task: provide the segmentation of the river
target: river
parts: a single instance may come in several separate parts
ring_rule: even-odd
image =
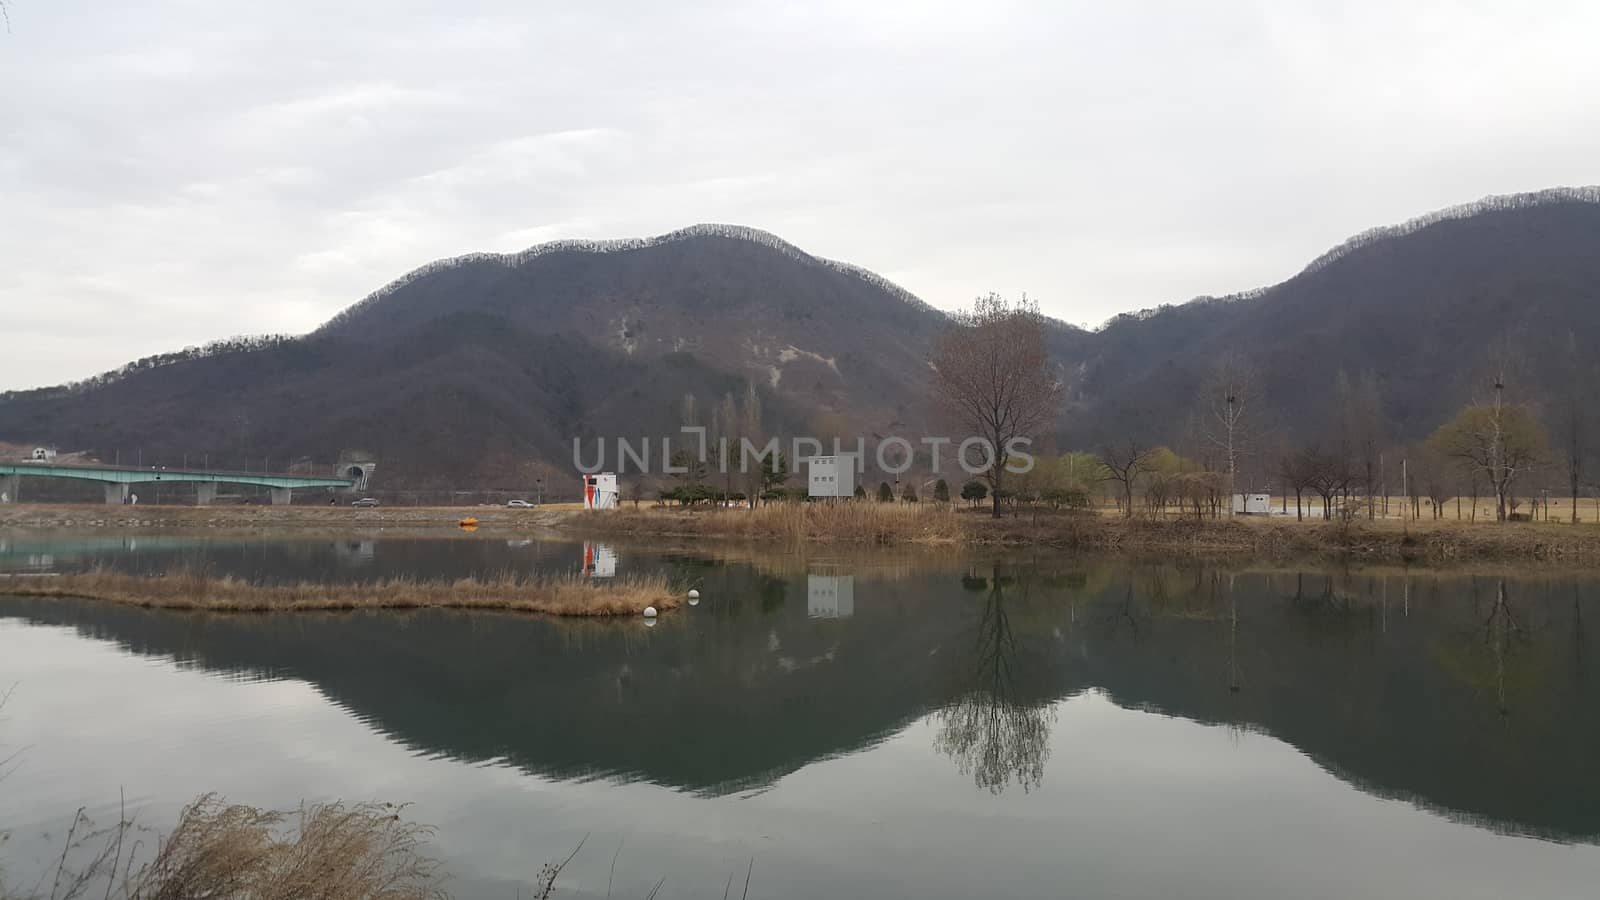
[[[578,541],[482,534],[445,537],[0,534],[0,573],[29,576],[101,566],[150,573],[197,568],[262,581],[578,571],[600,578],[664,571],[703,597],[659,620],[579,621],[502,614],[402,613],[210,615],[8,596],[0,579],[0,757],[13,756],[0,783],[0,862],[7,880],[27,886],[53,862],[74,809],[114,822],[122,805],[158,832],[201,792],[279,809],[334,798],[410,802],[409,815],[438,827],[433,843],[459,899],[510,898],[583,842],[558,885],[564,895],[640,897],[664,877],[661,897],[719,897],[731,873],[736,896],[753,861],[749,897],[1555,898],[1592,896],[1600,871],[1600,578],[1574,575],[1125,560],[1047,552],[1002,555]]]

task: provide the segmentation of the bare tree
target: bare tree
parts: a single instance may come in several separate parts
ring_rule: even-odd
[[[713,437],[716,447],[713,452],[716,458],[716,464],[722,469],[724,500],[724,505],[732,503],[734,473],[741,434],[741,419],[733,393],[728,391],[713,414]]]
[[[1108,473],[1108,479],[1116,482],[1121,486],[1123,502],[1122,506],[1124,518],[1131,518],[1133,514],[1133,496],[1136,479],[1145,471],[1148,460],[1154,448],[1142,447],[1135,441],[1130,440],[1124,445],[1109,445],[1103,449],[1100,458]]]
[[[1316,492],[1323,500],[1323,519],[1332,518],[1335,499],[1348,490],[1351,474],[1348,458],[1345,454],[1337,452],[1325,452],[1314,446],[1298,451],[1293,466],[1306,487]]]
[[[1540,462],[1547,452],[1547,438],[1543,427],[1526,407],[1503,402],[1504,384],[1501,376],[1495,376],[1492,400],[1467,407],[1455,419],[1439,428],[1429,440],[1429,445],[1439,453],[1457,460],[1472,473],[1484,476],[1496,496],[1496,521],[1505,521],[1513,505],[1511,491],[1517,477]]]
[[[748,441],[752,446],[760,446],[762,435],[762,403],[755,384],[751,382],[747,384],[740,415],[739,429],[741,436],[739,465],[745,489],[752,511],[759,501],[764,482],[763,466],[760,461],[746,460],[744,452],[744,441]]]
[[[1014,440],[1031,437],[1055,419],[1060,405],[1061,386],[1051,369],[1045,342],[1045,321],[1036,304],[1024,297],[1013,304],[995,293],[977,299],[971,311],[958,314],[952,327],[936,340],[932,356],[934,400],[953,423],[988,441],[992,449],[985,474],[991,490],[993,516],[999,518],[1002,482]]]
[[[1222,455],[1227,474],[1227,493],[1235,493],[1240,460],[1250,452],[1252,436],[1249,428],[1260,397],[1259,378],[1255,368],[1244,355],[1235,351],[1228,351],[1218,360],[1201,388],[1202,424],[1207,441]]]
[[[1566,387],[1559,416],[1560,443],[1566,454],[1565,467],[1571,501],[1571,522],[1576,525],[1579,521],[1578,504],[1589,449],[1588,442],[1591,425],[1589,407],[1595,395],[1594,367],[1585,361],[1581,346],[1575,333],[1568,332],[1565,350],[1565,373]]]
[[[1297,450],[1283,453],[1280,458],[1278,468],[1278,475],[1282,482],[1285,496],[1292,490],[1296,498],[1297,520],[1304,521],[1304,492],[1310,488],[1309,476],[1305,469],[1305,455]]]
[[[1368,499],[1368,518],[1375,518],[1378,506],[1374,499],[1381,493],[1387,494],[1381,477],[1382,410],[1376,374],[1368,370],[1354,383],[1343,370],[1339,373],[1337,386],[1340,409],[1340,441],[1355,461],[1362,491]]]

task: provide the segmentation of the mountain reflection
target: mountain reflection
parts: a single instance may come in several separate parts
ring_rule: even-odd
[[[861,750],[926,717],[935,728],[934,746],[983,791],[1047,791],[1057,703],[1092,689],[1122,706],[1273,735],[1364,792],[1404,800],[1457,819],[1504,831],[1586,842],[1600,835],[1600,775],[1591,755],[1600,742],[1600,685],[1586,659],[1600,588],[1597,579],[1409,572],[1086,561],[1048,554],[973,568],[959,559],[895,560],[888,565],[748,554],[737,561],[643,556],[619,547],[623,566],[659,565],[700,585],[704,599],[645,630],[637,621],[599,623],[446,612],[236,617],[147,611],[101,604],[0,598],[0,615],[75,627],[83,634],[214,671],[303,679],[397,742],[424,752],[471,761],[497,760],[546,777],[642,780],[714,796],[762,787],[815,761]]]

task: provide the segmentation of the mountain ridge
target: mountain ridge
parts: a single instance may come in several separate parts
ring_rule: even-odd
[[[531,459],[561,468],[569,438],[676,432],[684,395],[695,395],[702,417],[724,397],[757,390],[769,432],[866,435],[939,433],[925,395],[928,348],[952,318],[894,283],[853,265],[812,255],[768,232],[742,226],[697,225],[644,239],[548,242],[511,254],[467,254],[422,265],[379,288],[306,335],[234,339],[142,360],[70,385],[0,394],[0,439],[49,443],[103,454],[138,447],[160,457],[205,444],[213,459],[322,457],[359,446],[396,462],[384,471],[405,484],[523,476]],[[1353,235],[1276,285],[1120,314],[1091,331],[1051,319],[1047,340],[1068,397],[1055,446],[1093,448],[1119,438],[1178,444],[1208,366],[1227,349],[1248,350],[1271,387],[1262,420],[1299,443],[1324,435],[1337,379],[1374,371],[1382,393],[1385,431],[1396,444],[1422,437],[1471,396],[1477,356],[1490,339],[1522,347],[1527,398],[1549,397],[1562,381],[1551,352],[1565,334],[1600,333],[1600,186],[1487,197]],[[1600,355],[1583,348],[1585,366],[1600,365]]]

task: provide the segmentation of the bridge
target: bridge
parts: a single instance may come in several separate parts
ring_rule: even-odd
[[[0,463],[0,496],[9,501],[16,501],[22,477],[84,480],[104,483],[106,503],[116,505],[127,502],[133,485],[155,483],[197,483],[197,505],[209,505],[215,501],[219,484],[234,484],[269,488],[273,505],[290,504],[292,490],[317,488],[354,489],[364,486],[371,467],[366,465],[349,467],[346,477],[322,477],[196,469],[147,468],[34,462],[30,463]]]

